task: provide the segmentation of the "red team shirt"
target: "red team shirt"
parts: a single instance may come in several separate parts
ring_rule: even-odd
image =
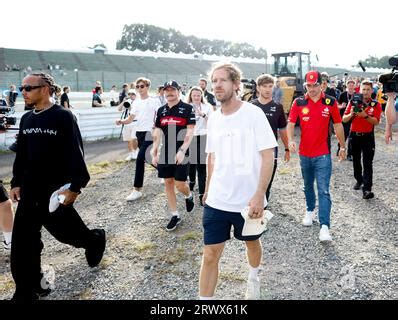
[[[334,124],[341,123],[341,118],[337,104],[336,99],[326,96],[322,93],[321,98],[316,103],[310,99],[307,94],[302,99],[307,101],[307,105],[301,106],[297,105],[297,98],[293,103],[289,116],[288,121],[292,123],[296,123],[298,116],[300,120],[301,134],[301,140],[299,148],[299,154],[308,157],[315,157],[325,155],[330,153],[329,142],[329,123],[331,118]]]
[[[373,131],[374,125],[370,123],[365,119],[363,117],[357,116],[354,113],[354,117],[352,118],[351,129],[350,129],[352,132],[369,133]],[[379,103],[375,101],[371,101],[368,106],[364,110],[369,116],[377,118],[379,122],[380,121],[381,113],[382,113],[382,109]],[[351,103],[349,103],[345,111],[344,115],[346,115],[350,114],[352,107]]]

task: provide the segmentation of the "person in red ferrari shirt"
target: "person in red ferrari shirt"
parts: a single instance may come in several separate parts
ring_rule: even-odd
[[[354,176],[356,180],[354,187],[355,190],[363,189],[363,199],[369,199],[374,198],[374,193],[370,190],[372,189],[373,167],[373,160],[375,153],[375,146],[374,127],[379,124],[382,111],[382,109],[379,103],[371,98],[373,91],[373,86],[372,82],[365,80],[361,84],[362,101],[351,101],[347,107],[342,120],[345,122],[352,120],[350,138],[351,136],[354,173]],[[362,154],[363,170],[361,163],[361,156]]]
[[[314,188],[314,182],[316,179],[317,185],[319,203],[320,241],[331,241],[332,238],[329,232],[330,226],[331,199],[329,189],[332,167],[330,147],[329,122],[332,121],[337,138],[340,144],[339,160],[343,160],[346,156],[344,132],[336,99],[326,95],[322,92],[321,85],[321,74],[317,71],[309,71],[305,77],[305,85],[307,92],[305,95],[294,100],[289,116],[287,130],[290,152],[296,152],[297,148],[294,139],[294,127],[298,117],[300,119],[301,137],[299,149],[300,162],[302,174],[304,181],[304,190],[307,210],[302,222],[304,226],[311,226],[315,218],[314,209],[315,211],[316,198]]]

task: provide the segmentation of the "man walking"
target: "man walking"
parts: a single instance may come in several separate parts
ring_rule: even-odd
[[[206,150],[208,157],[206,189],[203,199],[205,206],[203,215],[204,245],[202,263],[200,271],[199,290],[200,299],[206,300],[213,299],[218,279],[219,262],[227,240],[229,240],[232,226],[235,238],[245,242],[249,268],[246,296],[247,299],[260,299],[260,281],[258,277],[258,273],[262,255],[262,249],[260,240],[261,234],[243,236],[242,232],[245,221],[240,213],[248,207],[249,218],[261,218],[267,202],[265,195],[272,173],[274,160],[273,152],[277,144],[274,136],[265,114],[257,107],[249,103],[240,101],[236,95],[241,82],[241,72],[234,64],[220,64],[215,66],[211,72],[211,80],[217,100],[221,102],[221,108],[211,115],[208,122],[208,134]]]
[[[90,267],[98,265],[102,258],[106,242],[104,229],[89,230],[72,206],[80,193],[81,188],[85,187],[90,178],[84,160],[82,141],[79,129],[72,113],[64,108],[51,102],[51,97],[56,87],[53,79],[49,74],[39,73],[30,75],[24,78],[20,90],[27,105],[34,107],[34,110],[24,114],[21,119],[16,155],[13,168],[10,197],[14,201],[19,202],[15,218],[12,240],[11,261],[11,270],[16,286],[13,299],[17,301],[25,301],[36,300],[41,296],[49,293],[49,289],[41,288],[41,253],[43,246],[41,239],[41,229],[43,225],[57,240],[78,248],[84,248],[87,261]],[[64,197],[62,204],[54,213],[49,213],[49,200],[53,192],[70,183],[69,187],[58,195]]]
[[[164,84],[164,88],[167,101],[167,104],[158,109],[153,136],[154,140],[151,152],[152,158],[152,164],[158,168],[158,178],[164,178],[168,206],[172,216],[166,228],[167,231],[174,231],[181,221],[181,218],[177,210],[177,204],[175,188],[185,196],[186,210],[188,213],[194,211],[194,202],[193,195],[186,181],[188,173],[187,152],[193,137],[195,122],[195,114],[191,105],[185,103],[180,100],[180,87],[176,81],[169,81]],[[159,155],[159,149],[163,132],[163,145]]]
[[[287,130],[288,134],[290,152],[296,152],[297,148],[294,139],[294,128],[298,117],[300,120],[301,136],[299,153],[301,169],[304,182],[304,189],[307,209],[302,222],[304,226],[311,226],[315,217],[314,213],[316,200],[314,188],[314,182],[316,179],[319,201],[319,220],[321,229],[319,235],[320,242],[333,240],[329,232],[330,226],[331,199],[329,190],[332,167],[332,162],[330,152],[330,147],[329,124],[332,119],[335,132],[340,144],[339,159],[344,159],[346,150],[345,147],[344,130],[341,123],[341,119],[335,98],[325,95],[321,87],[321,74],[316,71],[309,71],[305,77],[305,85],[307,90],[307,94],[294,100],[288,120]]]

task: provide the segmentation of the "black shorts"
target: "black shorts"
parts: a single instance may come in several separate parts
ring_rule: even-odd
[[[158,170],[158,177],[161,178],[173,178],[177,181],[185,181],[187,180],[188,170],[188,165],[186,164],[177,165],[175,164],[158,164],[157,168]]]
[[[2,182],[0,180],[0,203],[8,200],[9,199],[8,194],[5,188],[4,187]]]

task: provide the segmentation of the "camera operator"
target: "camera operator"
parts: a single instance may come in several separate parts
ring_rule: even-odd
[[[73,206],[75,201],[80,193],[80,189],[86,186],[90,178],[84,159],[83,147],[81,135],[73,114],[64,108],[51,102],[51,98],[56,88],[54,80],[50,75],[42,73],[28,75],[23,80],[20,89],[26,104],[34,106],[34,110],[26,113],[21,117],[16,156],[14,162],[10,196],[11,200],[19,202],[15,217],[12,240],[11,261],[11,270],[16,286],[13,300],[22,302],[36,300],[41,296],[49,294],[51,290],[41,286],[42,279],[41,266],[41,253],[44,246],[41,240],[41,230],[43,226],[59,241],[73,246],[77,248],[84,248],[87,262],[90,267],[98,265],[102,258],[106,242],[104,229],[88,229]],[[64,196],[64,201],[54,212],[50,213],[50,199],[55,192],[70,182],[69,188],[57,194]]]
[[[5,189],[2,181],[0,179],[0,228],[3,232],[4,238],[3,245],[6,250],[10,250],[11,248],[12,233],[13,223],[13,213],[12,202],[9,198],[6,189]],[[0,128],[0,134],[4,134],[6,132]],[[4,115],[0,115],[0,117],[4,117]]]
[[[374,127],[379,124],[382,111],[380,104],[371,98],[373,91],[373,86],[372,82],[366,80],[361,83],[361,95],[355,95],[349,103],[344,114],[343,122],[348,122],[352,119],[350,136],[352,149],[354,176],[357,182],[354,186],[354,190],[360,190],[362,185],[363,199],[370,199],[374,197],[372,190],[373,166],[373,160],[375,152],[375,146]],[[363,172],[361,162],[361,153],[362,154]]]
[[[123,141],[127,141],[128,151],[129,151],[128,155],[125,159],[125,161],[129,161],[137,158],[138,152],[138,143],[136,135],[136,125],[137,123],[135,118],[132,122],[125,123],[120,121],[127,119],[130,115],[132,105],[136,98],[136,94],[133,89],[129,89],[126,97],[124,97],[122,102],[118,106],[118,111],[123,111],[121,119],[116,122],[117,125],[123,124],[122,133]]]
[[[393,92],[388,92],[390,93],[386,93],[387,97],[388,97],[386,105],[385,113],[386,117],[385,140],[388,145],[391,142],[392,138],[392,126],[397,120],[396,102],[395,101],[397,94]]]

